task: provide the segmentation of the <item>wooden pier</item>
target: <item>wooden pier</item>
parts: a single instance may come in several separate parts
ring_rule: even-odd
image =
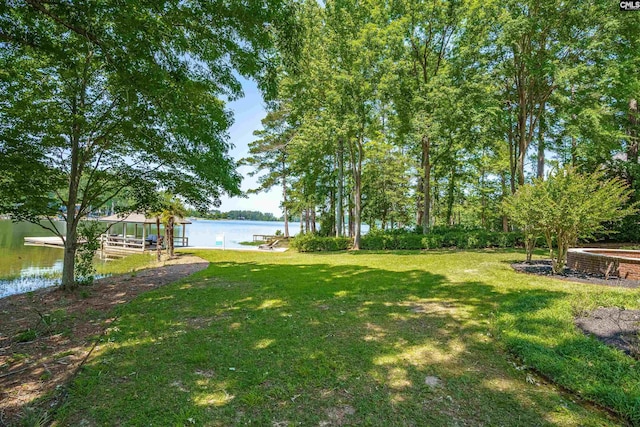
[[[30,246],[42,246],[49,247],[64,248],[64,242],[62,238],[58,236],[52,236],[48,237],[24,237],[24,244]]]

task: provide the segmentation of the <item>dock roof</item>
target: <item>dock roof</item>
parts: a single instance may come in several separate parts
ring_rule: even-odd
[[[111,222],[116,223],[120,222],[127,223],[150,224],[156,224],[156,217],[148,217],[143,214],[139,213],[132,213],[128,215],[115,214],[99,218],[98,221],[105,222]],[[174,222],[177,226],[177,224],[192,224],[189,220],[182,218],[176,217]]]

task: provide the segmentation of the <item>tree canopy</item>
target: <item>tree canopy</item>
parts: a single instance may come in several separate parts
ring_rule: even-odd
[[[137,210],[149,205],[159,187],[181,197],[187,203],[202,208],[218,203],[220,194],[238,195],[240,178],[228,153],[230,146],[227,131],[233,119],[225,103],[242,95],[238,75],[255,78],[267,96],[275,92],[275,70],[295,49],[292,4],[281,0],[232,2],[216,1],[177,2],[157,1],[48,2],[37,0],[4,2],[0,7],[0,167],[6,172],[0,183],[0,210],[16,219],[37,222],[48,218],[48,227],[65,238],[64,287],[73,285],[73,261],[76,249],[78,222],[91,211],[126,193],[134,203],[121,210]],[[66,220],[66,230],[56,230],[51,220],[58,215]]]
[[[534,179],[545,179],[551,169],[569,164],[582,173],[606,171],[592,179],[622,178],[626,183],[638,189],[638,96],[640,85],[637,70],[640,56],[640,22],[635,15],[618,11],[618,4],[548,0],[476,1],[472,0],[404,1],[302,0],[297,20],[301,25],[299,59],[294,68],[285,64],[278,69],[279,93],[268,114],[278,118],[278,126],[264,125],[271,141],[287,140],[286,182],[281,181],[291,213],[302,216],[306,231],[315,231],[316,215],[320,215],[321,234],[338,236],[347,231],[358,248],[359,225],[363,220],[373,228],[418,228],[425,234],[434,226],[459,226],[507,231],[515,226],[501,207],[504,199]],[[275,184],[275,168],[257,157],[253,164],[264,173],[262,183]],[[633,231],[631,239],[640,239],[639,221],[630,218],[627,229]],[[254,143],[254,150],[268,148],[263,137]]]

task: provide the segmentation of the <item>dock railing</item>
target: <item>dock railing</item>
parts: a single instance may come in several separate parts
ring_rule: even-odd
[[[140,252],[144,252],[145,246],[145,240],[140,238],[124,236],[116,236],[104,234],[101,237],[101,244],[104,251],[110,248],[119,249],[130,251]]]
[[[150,242],[148,239],[144,240],[141,238],[131,236],[113,235],[103,234],[100,239],[102,254],[114,253],[118,254],[135,253],[144,253],[146,250],[153,251],[157,250],[157,242]],[[185,236],[174,237],[174,247],[187,247],[189,243],[189,238]],[[161,245],[164,246],[161,239]]]
[[[185,236],[177,236],[179,237],[174,237],[174,247],[188,247],[189,245],[189,238]]]

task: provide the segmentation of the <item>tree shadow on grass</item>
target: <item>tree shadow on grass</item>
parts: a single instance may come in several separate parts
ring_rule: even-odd
[[[604,345],[594,338],[581,333],[574,324],[574,316],[567,292],[551,291],[547,288],[515,289],[511,292],[493,292],[488,289],[489,302],[483,303],[473,295],[478,289],[478,283],[459,284],[454,290],[445,286],[436,286],[435,295],[453,297],[458,301],[472,308],[473,316],[479,316],[491,309],[495,333],[508,351],[518,357],[525,367],[532,368],[546,378],[571,391],[582,398],[602,406],[616,413],[633,425],[640,425],[640,374],[633,359],[619,350]]]
[[[445,276],[422,270],[392,271],[358,265],[302,264],[221,261],[212,263],[209,268],[175,285],[146,294],[129,305],[70,390],[70,398],[57,417],[69,424],[190,424],[227,425],[251,422],[263,425],[472,425],[602,425],[602,418],[571,403],[551,389],[528,384],[523,373],[511,367],[490,336],[492,316],[497,310],[515,314],[524,310],[543,310],[565,294],[535,289],[510,293],[481,282],[452,283]],[[532,319],[541,329],[547,320]]]

